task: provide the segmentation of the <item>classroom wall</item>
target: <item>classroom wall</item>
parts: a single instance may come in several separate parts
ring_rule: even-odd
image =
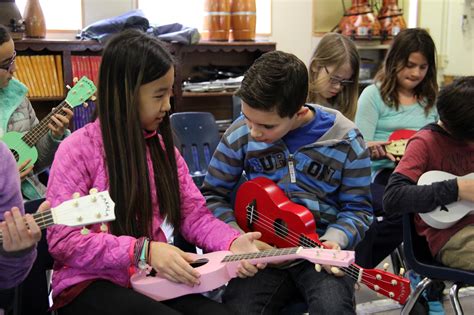
[[[428,28],[436,44],[438,51],[440,75],[474,75],[474,52],[473,47],[474,29],[474,9],[471,9],[471,4],[474,0],[418,0],[418,26]],[[293,53],[308,64],[310,57],[321,37],[312,35],[312,18],[313,0],[272,0],[272,33],[268,40],[277,42],[277,49]],[[132,9],[134,0],[83,0],[85,10],[84,19],[86,25],[101,19],[119,15]],[[405,11],[409,10],[409,0],[403,0],[399,2]],[[462,15],[467,15],[468,22],[464,26],[464,32],[461,25]],[[340,0],[330,0],[336,2]]]
[[[474,75],[474,0],[421,0],[419,8],[419,20],[420,26],[428,28],[434,40],[437,48],[439,69],[441,75],[452,75],[456,76],[465,75]]]

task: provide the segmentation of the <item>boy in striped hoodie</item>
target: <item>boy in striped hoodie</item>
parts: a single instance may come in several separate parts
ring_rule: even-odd
[[[230,193],[236,186],[243,173],[249,180],[262,176],[269,178],[280,187],[291,201],[304,206],[311,211],[317,224],[316,232],[324,244],[330,248],[353,249],[362,238],[373,219],[370,192],[370,159],[364,140],[354,124],[337,111],[313,104],[305,104],[308,91],[308,76],[305,64],[294,55],[278,51],[263,54],[247,71],[237,95],[242,99],[242,114],[226,131],[212,158],[202,189],[209,207],[217,217],[238,229],[230,200]],[[277,313],[298,294],[304,297],[311,314],[355,314],[354,282],[339,271],[332,274],[330,266],[324,266],[325,272],[315,272],[313,266],[306,261],[286,267],[267,268],[250,279],[236,279],[229,282],[223,297],[224,302],[232,307],[239,314],[270,314]],[[269,244],[261,243],[261,249],[269,248]]]

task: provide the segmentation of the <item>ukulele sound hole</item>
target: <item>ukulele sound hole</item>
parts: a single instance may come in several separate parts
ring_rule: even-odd
[[[208,263],[209,261],[209,260],[205,258],[201,258],[199,259],[198,259],[190,263],[190,265],[194,268],[196,268],[204,265]]]
[[[285,222],[281,219],[276,219],[273,224],[273,227],[276,235],[282,238],[286,238],[288,235],[288,228],[286,222]]]
[[[249,203],[246,209],[247,213],[246,212],[247,222],[247,226],[251,231],[255,230],[253,228],[253,224],[259,220],[259,214],[257,210],[256,200],[254,200],[250,203]]]

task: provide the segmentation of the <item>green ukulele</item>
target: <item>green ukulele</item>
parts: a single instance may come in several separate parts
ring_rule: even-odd
[[[86,101],[96,92],[96,88],[93,82],[84,76],[69,91],[65,100],[60,103],[60,104],[34,127],[29,131],[23,134],[23,133],[12,131],[5,134],[0,140],[6,144],[15,157],[18,166],[25,162],[26,160],[31,159],[31,161],[25,168],[34,165],[38,158],[38,153],[35,144],[49,131],[48,124],[52,122],[51,117],[56,114],[64,114],[63,108],[67,108],[71,109],[82,104]]]

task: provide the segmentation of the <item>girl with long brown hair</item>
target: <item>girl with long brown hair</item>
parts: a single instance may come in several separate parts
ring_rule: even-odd
[[[418,28],[402,30],[394,39],[388,51],[382,67],[376,76],[375,83],[365,88],[359,99],[355,122],[362,133],[369,149],[372,162],[372,174],[373,182],[371,186],[374,212],[378,216],[384,216],[382,201],[385,186],[395,167],[395,157],[386,151],[385,145],[390,143],[387,138],[395,131],[403,129],[419,130],[426,125],[438,121],[438,116],[434,103],[438,92],[436,64],[435,58],[436,54],[435,44],[426,30]],[[401,216],[388,218],[379,222],[375,220],[356,250],[356,262],[365,268],[373,268],[397,247],[402,242],[402,227]]]

